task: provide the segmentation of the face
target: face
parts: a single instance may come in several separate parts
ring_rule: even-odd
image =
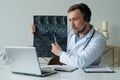
[[[82,31],[85,26],[84,27],[85,23],[84,18],[84,14],[82,12],[81,13],[79,9],[77,9],[68,13],[68,17],[70,24],[71,25],[73,30],[76,35],[78,31],[81,32],[82,32]]]

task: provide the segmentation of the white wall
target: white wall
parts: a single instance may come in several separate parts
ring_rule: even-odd
[[[23,45],[31,46],[33,43],[33,37],[31,31],[31,27],[30,27],[33,22],[33,15],[67,15],[67,10],[71,4],[83,2],[87,4],[91,8],[92,12],[92,17],[91,24],[92,24],[96,27],[98,27],[102,29],[102,23],[105,19],[106,20],[109,22],[109,27],[110,35],[109,44],[118,45],[120,46],[120,36],[119,38],[120,31],[119,33],[120,27],[119,21],[120,17],[119,15],[120,13],[120,5],[119,7],[120,0],[0,0],[0,51],[3,50],[4,50],[4,46],[9,45],[14,45],[25,46]]]

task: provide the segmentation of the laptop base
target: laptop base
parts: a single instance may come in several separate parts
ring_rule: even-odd
[[[41,75],[35,74],[26,73],[18,72],[14,72],[12,71],[13,74],[16,74],[29,76],[42,77],[48,76],[54,74],[58,73],[56,72],[58,71],[46,72],[48,71],[42,72],[42,74]]]

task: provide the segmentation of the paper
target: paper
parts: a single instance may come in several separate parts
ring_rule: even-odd
[[[60,66],[62,65],[48,65],[43,67],[44,68],[51,68],[57,71],[58,71],[71,72],[76,70],[77,68],[65,65]]]
[[[103,73],[101,72],[106,73],[113,73],[114,72],[111,67],[107,66],[92,66],[82,69],[86,72],[91,73]]]

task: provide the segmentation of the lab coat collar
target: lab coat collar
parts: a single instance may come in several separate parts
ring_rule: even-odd
[[[84,42],[86,42],[86,40],[90,39],[90,38],[92,35],[94,31],[94,27],[92,26],[91,30],[85,35],[83,36],[87,36],[83,38],[81,42],[81,40],[79,41],[75,44],[75,40],[74,42],[75,38],[74,36],[74,40],[73,40],[75,45],[72,49],[77,47],[79,45],[83,43]]]

